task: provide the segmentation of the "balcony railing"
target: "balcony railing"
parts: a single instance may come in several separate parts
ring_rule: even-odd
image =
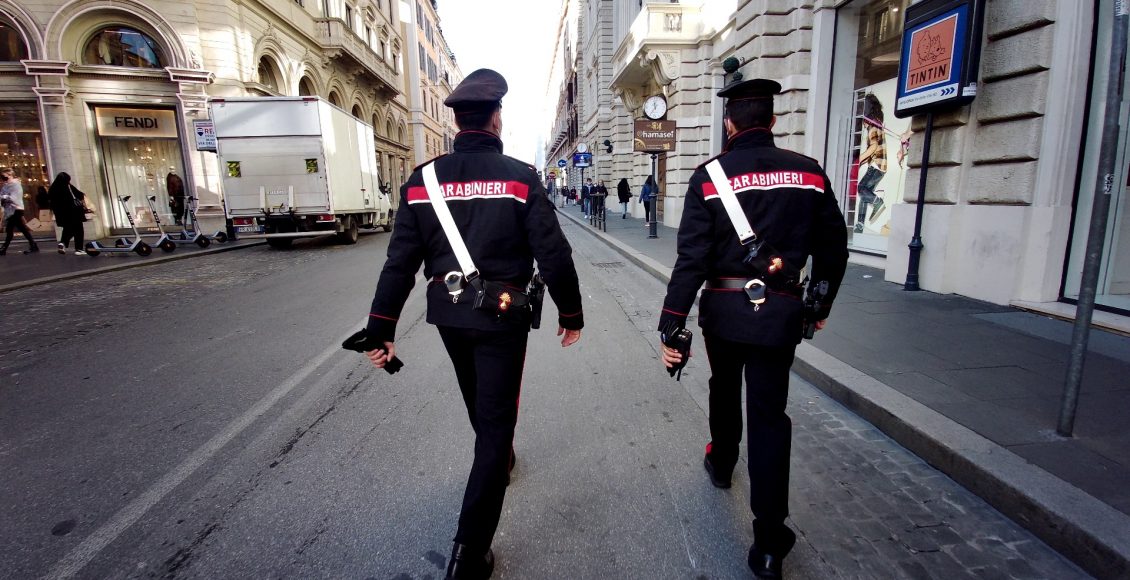
[[[706,27],[702,5],[690,3],[685,4],[648,0],[643,3],[642,8],[613,56],[613,84],[633,84],[645,82],[646,74],[640,65],[649,60],[656,60],[659,55],[651,53],[656,49],[667,49],[693,45],[699,41]],[[661,63],[657,64],[677,67],[678,63]]]
[[[395,94],[400,93],[399,84],[396,72],[341,20],[336,18],[318,18],[314,20],[319,42],[328,52],[331,58],[347,58],[357,65],[361,67],[386,86],[386,90]]]

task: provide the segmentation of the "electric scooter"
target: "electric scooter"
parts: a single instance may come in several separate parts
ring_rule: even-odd
[[[124,253],[135,252],[141,256],[149,256],[152,252],[152,248],[142,240],[142,238],[136,227],[135,221],[128,208],[127,203],[131,196],[127,196],[117,195],[118,199],[122,206],[134,235],[132,242],[124,239],[119,239],[120,246],[116,244],[115,247],[105,247],[96,241],[87,242],[84,247],[88,255],[92,256],[96,256],[103,252],[110,253]]]
[[[196,206],[199,199],[195,196],[190,196],[186,198],[186,209],[185,213],[188,221],[183,232],[179,234],[181,239],[198,245],[202,248],[208,247],[213,240],[219,243],[227,242],[228,238],[226,231],[221,230],[210,236],[203,234],[196,216]],[[174,236],[174,241],[179,241]]]
[[[174,251],[177,246],[177,241],[172,238],[165,231],[159,217],[155,202],[157,198],[155,195],[149,195],[146,198],[156,225],[161,235],[155,245],[163,251],[167,253]]]

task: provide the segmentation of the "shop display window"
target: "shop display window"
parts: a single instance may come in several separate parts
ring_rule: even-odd
[[[97,32],[88,42],[83,54],[83,64],[159,69],[163,67],[163,59],[160,48],[152,38],[137,30],[125,27],[111,27]]]
[[[128,228],[129,224],[121,205],[116,199],[117,195],[129,195],[128,208],[139,227],[152,228],[156,226],[147,196],[156,196],[155,206],[162,224],[167,228],[182,222],[185,193],[179,143],[174,139],[104,139],[103,146],[111,192],[115,195],[109,204],[112,228]]]
[[[910,0],[857,0],[839,9],[837,16],[835,68],[830,112],[834,137],[830,142],[829,173],[835,177],[852,249],[886,254],[892,204],[902,202],[906,185],[907,154],[911,134],[910,119],[897,119],[893,114],[905,10]]]
[[[29,227],[34,231],[50,231],[53,226],[53,219],[49,207],[40,207],[38,193],[40,187],[47,188],[50,182],[46,169],[45,145],[43,141],[38,110],[36,103],[0,103],[0,167],[10,167],[21,181],[24,192],[23,200]]]

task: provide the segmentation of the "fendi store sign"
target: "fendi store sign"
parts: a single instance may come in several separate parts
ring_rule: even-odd
[[[159,138],[178,138],[175,109],[146,109],[95,107],[94,109],[99,136],[106,137]]]

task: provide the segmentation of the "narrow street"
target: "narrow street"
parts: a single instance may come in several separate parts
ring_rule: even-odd
[[[0,499],[6,510],[0,525],[0,578],[282,578],[433,579],[442,577],[469,467],[472,436],[450,364],[435,330],[424,321],[423,284],[418,284],[401,318],[396,349],[407,367],[391,377],[338,345],[363,322],[390,235],[373,233],[351,247],[313,239],[284,252],[258,247],[0,293]],[[565,220],[582,284],[587,324],[580,344],[563,350],[554,334],[555,307],[547,305],[544,327],[531,335],[516,443],[518,461],[494,547],[499,562],[494,578],[607,578],[722,579],[751,577],[745,559],[751,536],[747,478],[741,465],[732,490],[713,489],[702,469],[708,372],[704,355],[693,359],[678,383],[657,362],[655,323],[664,285]],[[785,565],[790,578],[1075,578],[1087,575],[988,505],[795,376],[789,405],[794,424],[791,518],[801,540]]]

